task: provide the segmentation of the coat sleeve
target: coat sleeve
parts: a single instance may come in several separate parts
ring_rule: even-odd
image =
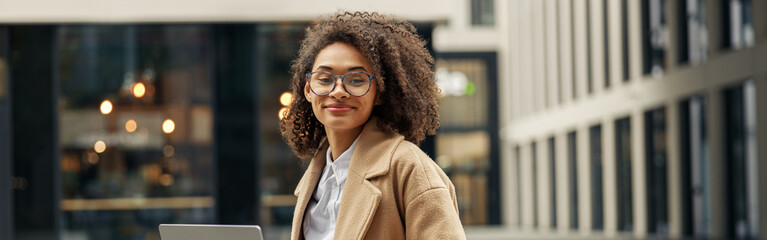
[[[446,188],[432,188],[425,191],[410,201],[406,208],[406,239],[466,239],[465,234],[458,215],[454,194]]]

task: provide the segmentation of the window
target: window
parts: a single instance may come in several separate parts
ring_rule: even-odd
[[[495,53],[439,53],[435,66],[437,83],[443,95],[439,103],[439,110],[441,126],[435,138],[436,146],[436,160],[453,182],[456,188],[461,219],[463,224],[472,225],[500,224],[500,188],[498,179],[499,171],[497,116],[497,97],[495,91],[496,78]]]
[[[740,49],[753,46],[755,43],[755,36],[753,25],[753,17],[752,0],[722,0],[722,38],[723,36],[722,47],[725,48]]]
[[[679,2],[677,22],[679,26],[678,49],[678,63],[690,63],[695,64],[703,62],[707,57],[707,48],[708,36],[706,27],[705,10],[705,0],[685,0]]]
[[[642,29],[643,51],[643,73],[658,76],[662,75],[666,66],[665,56],[667,37],[667,31],[665,15],[665,0],[646,0],[642,2]]]
[[[554,136],[548,139],[549,169],[549,181],[551,185],[549,191],[550,189],[550,200],[551,198],[550,205],[551,203],[550,210],[551,208],[550,215],[551,227],[556,229],[557,223],[557,199],[556,190],[557,186],[556,181],[556,159],[555,140]]]
[[[603,198],[603,179],[602,140],[602,133],[601,126],[597,125],[590,128],[589,133],[590,131],[590,157],[591,181],[592,225],[592,229],[599,230],[604,229]]]
[[[668,234],[668,198],[667,193],[668,189],[667,176],[667,149],[666,138],[667,140],[666,125],[665,108],[659,108],[645,112],[645,145],[646,151],[645,158],[647,197],[647,209],[648,233],[655,234]]]
[[[631,126],[630,117],[615,120],[616,171],[617,201],[618,231],[633,231],[634,227],[633,220],[633,201],[632,158]]]
[[[684,235],[703,238],[710,236],[710,187],[708,141],[706,130],[706,124],[705,98],[701,96],[695,96],[680,103],[680,128],[681,150],[680,154],[681,160],[682,200],[683,204],[682,213],[682,229]]]
[[[522,172],[521,167],[522,160],[521,159],[521,152],[520,146],[517,145],[515,148],[515,157],[516,175],[515,180],[516,178],[517,206],[517,222],[521,227],[522,225],[522,195],[523,197],[521,181],[522,180],[521,176]]]
[[[471,24],[475,26],[494,26],[494,0],[471,0]]]
[[[568,149],[568,165],[567,165],[569,176],[569,193],[568,200],[569,198],[570,220],[570,229],[578,229],[579,225],[578,216],[578,186],[577,181],[578,177],[577,150],[577,145],[576,132],[575,131],[568,133],[567,137]]]
[[[759,205],[757,193],[758,186],[757,177],[757,166],[756,131],[756,91],[754,81],[750,80],[740,86],[724,90],[724,122],[725,126],[724,133],[724,140],[725,162],[724,166],[725,194],[726,198],[725,203],[727,215],[726,220],[726,236],[734,238],[757,238],[759,231],[758,222],[758,210]]]

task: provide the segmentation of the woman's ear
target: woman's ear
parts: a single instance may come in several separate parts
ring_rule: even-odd
[[[305,99],[309,102],[311,103],[314,96],[315,95],[311,93],[311,90],[308,84],[309,83],[305,84],[304,93]]]

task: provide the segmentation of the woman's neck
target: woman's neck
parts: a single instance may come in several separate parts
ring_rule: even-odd
[[[364,125],[359,127],[351,129],[341,129],[343,130],[335,129],[328,129],[326,126],[326,133],[328,141],[330,146],[331,152],[331,161],[335,161],[338,157],[350,147],[359,135],[363,129]]]

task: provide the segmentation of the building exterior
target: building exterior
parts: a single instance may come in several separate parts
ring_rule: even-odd
[[[498,115],[498,78],[497,55],[498,38],[492,1],[388,1],[379,3],[296,1],[184,1],[112,3],[72,2],[0,2],[0,182],[9,188],[0,193],[0,239],[158,239],[157,224],[166,223],[260,224],[268,239],[286,239],[295,201],[292,192],[304,168],[279,136],[278,116],[290,98],[287,92],[288,67],[297,50],[309,20],[334,12],[339,8],[369,10],[399,15],[413,22],[434,53],[440,86],[446,91],[441,104],[442,126],[437,136],[429,138],[420,146],[442,166],[456,184],[462,219],[467,228],[483,228],[502,225]]]
[[[767,182],[762,173],[767,169],[765,149],[767,136],[767,65],[762,64],[767,57],[767,5],[764,1],[712,0],[669,1],[657,0],[630,1],[596,0],[498,1],[498,26],[501,37],[499,44],[501,149],[504,225],[532,234],[563,236],[567,234],[604,238],[657,237],[767,238],[767,211],[759,204],[767,199]]]

